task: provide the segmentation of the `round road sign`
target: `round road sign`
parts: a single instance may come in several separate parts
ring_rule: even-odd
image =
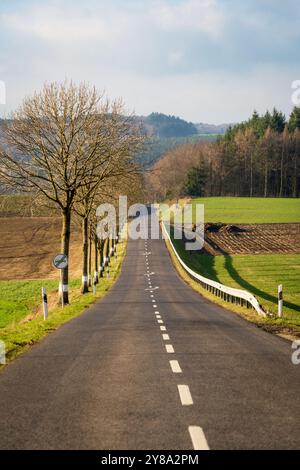
[[[53,264],[55,268],[60,269],[65,269],[68,265],[68,260],[66,255],[61,253],[60,253],[56,255],[55,255],[53,259]]]

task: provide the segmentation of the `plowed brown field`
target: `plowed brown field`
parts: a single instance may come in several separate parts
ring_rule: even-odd
[[[14,280],[19,279],[23,280],[47,278],[57,278],[58,272],[52,265],[52,259],[55,254],[60,251],[60,240],[61,222],[60,218],[54,217],[0,217],[0,280]],[[74,278],[80,276],[81,270],[81,255],[80,230],[76,227],[74,227],[71,240],[70,265],[70,275]]]
[[[207,224],[205,228],[205,241],[204,250],[212,255],[237,254],[257,254],[280,253],[285,254],[300,253],[300,224],[286,224],[246,224],[236,225],[214,224]]]

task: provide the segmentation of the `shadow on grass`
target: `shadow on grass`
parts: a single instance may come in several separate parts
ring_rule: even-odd
[[[234,280],[243,288],[256,296],[258,296],[267,301],[277,304],[278,300],[277,296],[274,296],[258,288],[240,276],[239,272],[234,268],[232,258],[229,254],[224,256],[225,262],[225,268],[232,278]],[[300,306],[290,302],[284,301],[284,306],[295,311],[300,312]]]
[[[201,275],[217,282],[221,283],[218,277],[217,272],[215,268],[215,257],[206,252],[203,248],[201,252],[195,251],[190,252],[185,249],[184,242],[181,240],[173,240],[176,249],[181,258],[191,269],[195,271]]]
[[[203,276],[220,283],[215,266],[215,256],[212,255],[203,248],[201,252],[197,251],[193,252],[186,251],[182,240],[173,240],[173,242],[180,256],[189,267]],[[240,287],[248,291],[252,294],[276,305],[278,301],[277,296],[269,294],[250,283],[240,275],[233,265],[233,259],[227,252],[218,247],[217,247],[224,257],[225,263],[225,268],[233,280],[238,283]],[[284,306],[299,313],[300,311],[300,305],[295,304],[284,300]]]

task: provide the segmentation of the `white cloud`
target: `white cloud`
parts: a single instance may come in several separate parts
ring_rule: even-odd
[[[291,82],[298,68],[284,67],[280,70],[271,66],[261,66],[254,69],[251,74],[247,74],[238,77],[228,72],[215,73],[211,72],[204,72],[192,74],[158,77],[122,76],[122,80],[114,76],[108,83],[107,90],[110,96],[122,95],[129,106],[136,106],[135,110],[137,114],[146,114],[156,111],[176,115],[195,122],[209,122],[213,123],[236,122],[248,119],[254,110],[263,113],[268,109],[272,110],[274,106],[289,115],[292,108],[291,93]]]
[[[184,55],[183,56],[183,52],[180,50],[174,50],[176,51],[172,51],[168,54],[167,61],[170,66],[177,66],[182,64]]]
[[[153,17],[156,22],[163,30],[170,31],[174,31],[178,30],[182,31],[201,32],[205,33],[213,37],[218,37],[222,30],[224,21],[223,14],[217,0],[185,0],[178,4],[172,5],[164,1],[159,2],[153,10]]]
[[[292,52],[297,50],[297,42],[288,42],[288,48],[282,48],[282,43],[290,37],[285,31],[280,37],[280,48],[272,45],[277,36],[268,33],[268,23],[263,29],[264,34],[256,35],[260,30],[256,24],[245,25],[244,5],[237,9],[225,9],[225,2],[220,0],[149,0],[143,3],[138,0],[86,0],[81,3],[77,0],[52,0],[33,4],[28,0],[26,7],[10,8],[0,15],[0,42],[7,45],[0,49],[0,79],[5,80],[7,87],[7,105],[1,105],[0,113],[11,110],[18,105],[24,96],[41,87],[44,82],[71,78],[77,81],[83,80],[96,85],[100,90],[106,89],[110,97],[122,96],[130,108],[136,107],[136,112],[146,114],[156,110],[179,115],[189,120],[219,122],[246,119],[255,107],[262,112],[268,107],[276,106],[288,113],[291,106],[291,82],[299,77],[299,69]],[[263,68],[262,63],[269,63],[269,69]],[[234,2],[226,0],[232,6]]]
[[[46,6],[37,6],[18,12],[2,14],[0,19],[3,26],[18,33],[26,33],[38,37],[39,39],[54,42],[74,43],[74,41],[87,42],[93,40],[104,42],[111,42],[120,37],[128,19],[124,16],[111,17],[102,15],[100,10],[95,14],[91,15],[88,11],[77,11],[74,9],[71,13],[69,8],[57,7]]]

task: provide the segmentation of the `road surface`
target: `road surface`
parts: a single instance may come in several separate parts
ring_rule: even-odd
[[[106,297],[87,310],[83,315],[64,325],[5,368],[0,374],[0,412],[1,434],[0,449],[153,449],[157,450],[216,449],[300,449],[300,367],[291,364],[291,345],[287,341],[264,332],[235,315],[201,297],[183,282],[175,271],[163,240],[138,240],[128,242],[127,253],[119,279]]]

